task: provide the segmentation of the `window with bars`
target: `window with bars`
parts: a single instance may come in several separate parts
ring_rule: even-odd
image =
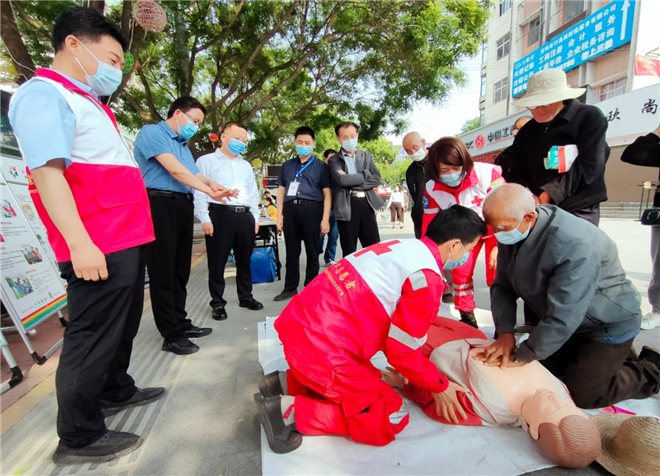
[[[493,104],[497,103],[506,99],[508,94],[508,78],[504,78],[494,84],[493,89]]]
[[[599,96],[600,102],[623,94],[626,92],[626,86],[627,78],[621,78],[612,82],[602,85],[599,90]]]
[[[585,4],[584,0],[570,0],[564,2],[564,23],[567,23],[585,10]]]
[[[512,7],[512,0],[500,0],[499,5],[499,16],[501,16]]]
[[[540,21],[540,17],[538,17],[530,21],[529,26],[528,42],[528,46],[531,46],[540,41],[541,32]]]
[[[510,33],[508,33],[497,41],[497,61],[505,57],[509,54],[510,42]]]

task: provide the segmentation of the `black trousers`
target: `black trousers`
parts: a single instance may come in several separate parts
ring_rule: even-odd
[[[162,337],[168,342],[175,342],[184,338],[184,331],[192,328],[192,322],[187,317],[186,307],[187,292],[186,287],[190,276],[194,217],[194,204],[184,195],[175,195],[169,197],[149,195],[156,240],[147,245],[145,252],[146,263],[150,279],[150,295],[155,323]]]
[[[306,272],[304,286],[308,285],[319,273],[319,239],[320,225],[323,215],[323,202],[304,201],[296,205],[290,201],[283,204],[283,227],[286,250],[286,264],[285,291],[295,291],[299,285],[300,275],[299,263],[301,251],[301,242],[304,243],[306,254]]]
[[[343,258],[357,250],[357,246],[358,238],[362,247],[367,247],[380,241],[379,231],[375,213],[368,201],[366,197],[363,198],[351,196],[351,221],[337,221]]]
[[[209,210],[210,217],[214,228],[213,236],[206,235],[206,245],[209,273],[209,289],[211,296],[210,306],[215,307],[226,306],[226,301],[223,297],[225,286],[224,270],[231,250],[234,250],[237,273],[236,279],[239,303],[252,299],[251,255],[255,244],[255,219],[249,211],[238,213],[221,205],[215,205],[211,204]]]
[[[71,262],[59,263],[62,276],[68,283],[69,324],[65,331],[62,351],[56,375],[56,389],[58,405],[57,428],[61,442],[70,447],[81,447],[90,444],[106,431],[103,415],[98,400],[122,401],[131,398],[137,390],[134,380],[127,372],[132,350],[133,340],[137,333],[143,308],[144,292],[144,270],[143,247],[135,247],[106,255],[108,280],[96,282],[76,278]]]
[[[584,409],[605,407],[627,399],[643,399],[655,394],[660,390],[660,369],[650,362],[637,359],[631,352],[633,339],[620,344],[604,343],[573,335],[555,354],[540,362],[552,373],[564,382],[577,406]]]
[[[571,212],[571,214],[579,218],[581,218],[589,222],[598,227],[600,218],[600,204],[596,204],[589,207]]]

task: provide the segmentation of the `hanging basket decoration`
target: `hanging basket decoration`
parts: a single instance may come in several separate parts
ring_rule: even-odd
[[[135,61],[134,57],[130,51],[125,51],[124,53],[124,57],[125,61],[124,66],[122,70],[123,74],[130,74],[133,70],[135,66]]]
[[[218,135],[213,133],[212,133],[208,135],[209,139],[212,143],[213,143],[217,142],[219,139]]]
[[[261,159],[257,158],[256,158],[251,161],[252,168],[259,168],[263,166],[263,162]]]
[[[135,3],[133,11],[133,15],[136,21],[147,31],[156,32],[161,31],[167,26],[167,19],[165,10],[154,0],[140,0]]]

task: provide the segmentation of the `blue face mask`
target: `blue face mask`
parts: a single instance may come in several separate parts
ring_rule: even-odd
[[[108,64],[99,60],[81,41],[80,43],[94,58],[98,63],[98,67],[97,71],[94,75],[90,75],[89,76],[77,57],[76,60],[83,71],[88,85],[93,90],[100,96],[108,96],[115,92],[122,82],[123,75],[121,71],[114,68]]]
[[[236,139],[232,138],[231,137],[230,142],[227,146],[227,147],[231,153],[238,155],[242,154],[246,149],[246,144]]]
[[[178,133],[181,138],[185,140],[188,140],[197,133],[199,127],[194,123],[190,120],[188,118],[186,122],[183,126],[179,126],[178,121],[177,123],[178,129]]]
[[[451,174],[444,174],[440,175],[441,182],[451,187],[456,187],[462,183],[463,177],[463,171],[459,171]]]
[[[467,252],[461,242],[461,246],[465,252],[460,260],[454,260],[450,258],[452,257],[448,257],[447,261],[444,265],[444,268],[449,269],[453,269],[457,268],[461,266],[468,260],[469,256],[469,252]]]
[[[301,157],[305,157],[310,156],[313,152],[313,148],[310,146],[296,145],[296,153]]]
[[[524,217],[514,229],[507,231],[502,231],[494,233],[497,241],[501,244],[506,245],[511,245],[516,244],[526,239],[529,234],[531,227],[531,223],[523,234],[518,229]]]
[[[358,139],[356,137],[355,139],[351,139],[341,142],[341,145],[343,149],[349,152],[350,152],[354,151],[357,147],[358,143]]]

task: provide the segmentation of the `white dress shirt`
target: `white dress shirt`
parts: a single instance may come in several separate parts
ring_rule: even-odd
[[[197,160],[197,165],[202,175],[226,188],[239,190],[239,197],[226,198],[226,205],[248,207],[258,223],[259,217],[259,193],[253,170],[250,164],[239,156],[231,159],[222,153],[219,148],[213,153],[204,155]],[[196,217],[203,223],[211,222],[208,209],[209,203],[223,204],[214,200],[205,193],[194,190],[194,208]]]

